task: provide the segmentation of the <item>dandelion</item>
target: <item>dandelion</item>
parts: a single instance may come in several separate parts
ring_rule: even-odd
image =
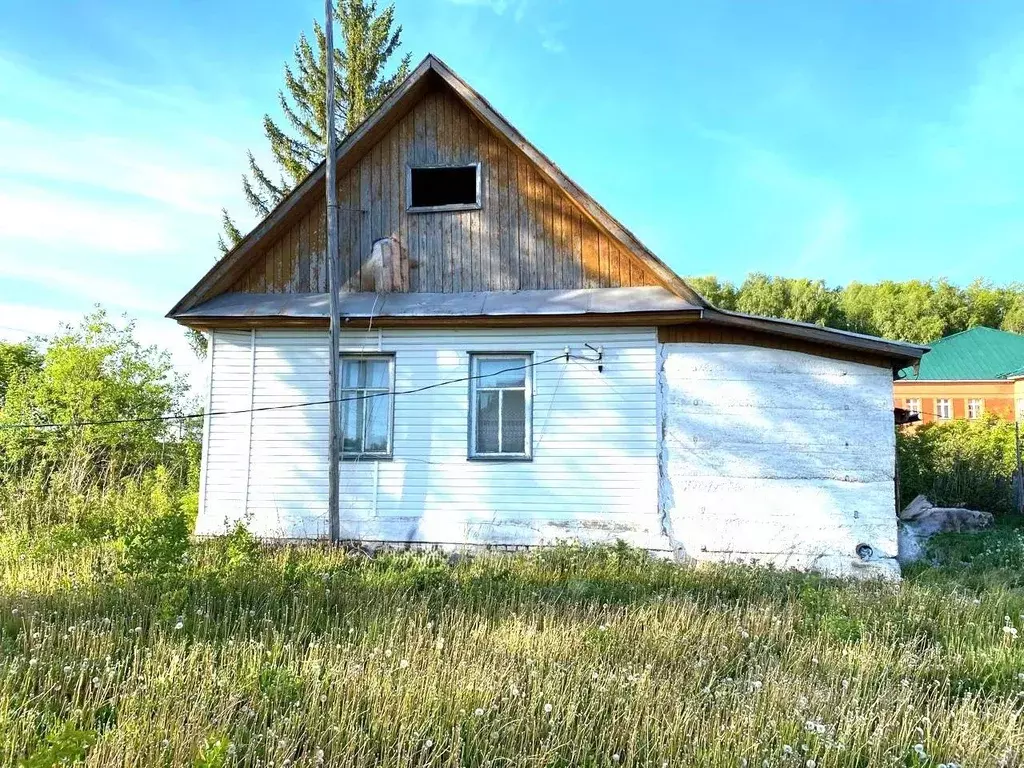
[[[793,755],[793,750],[792,746],[788,744],[784,744],[782,750],[784,755],[789,756]]]
[[[550,714],[552,712],[553,708],[552,704],[548,703],[547,702],[544,706],[544,711],[546,714]]]
[[[1018,631],[1016,627],[1010,626],[1004,626],[1003,631],[1005,635],[1012,639],[1016,639],[1018,635]]]
[[[428,749],[433,748],[431,747],[435,744],[434,743],[432,739],[427,739],[425,743],[425,747]]]
[[[806,768],[817,768],[817,764],[815,760],[811,759],[808,759],[805,764]]]
[[[600,632],[604,632],[607,631],[607,625],[603,624],[599,626],[599,630]]]
[[[179,619],[174,626],[174,630],[179,630],[183,629],[183,625],[184,627],[183,621]]]
[[[613,762],[618,763],[621,759],[619,754],[615,752],[612,756],[612,758]]]
[[[481,717],[484,715],[484,711],[482,708],[479,708],[475,709],[474,714],[477,717]]]
[[[406,669],[409,665],[409,661],[406,659],[401,659],[399,663],[399,667],[402,669]]]

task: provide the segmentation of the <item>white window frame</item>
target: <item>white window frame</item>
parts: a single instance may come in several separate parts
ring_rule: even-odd
[[[468,459],[490,461],[531,461],[533,457],[533,436],[532,432],[533,400],[533,378],[532,373],[533,353],[517,352],[471,352],[469,356],[470,371],[468,437]],[[477,394],[481,391],[524,389],[525,410],[524,419],[524,452],[517,453],[507,452],[480,452],[476,451],[477,437]],[[479,364],[481,360],[508,360],[508,368],[523,366],[524,382],[523,387],[501,386],[489,386],[479,378]],[[501,445],[501,416],[503,404],[503,396],[499,394],[499,449]]]
[[[423,164],[407,165],[406,170],[406,212],[411,213],[428,213],[477,210],[482,209],[482,163],[478,161],[466,163],[432,164]],[[476,172],[476,199],[474,203],[466,203],[432,206],[412,206],[412,173],[414,169],[463,168],[474,167]]]
[[[340,353],[338,401],[341,450],[341,460],[390,460],[393,456],[395,369],[395,358],[393,354],[371,353]],[[376,395],[374,399],[385,398],[388,402],[387,431],[387,446],[385,451],[370,451],[346,452],[344,448],[345,422],[345,405],[348,397],[359,397],[372,393]],[[386,390],[380,387],[345,387],[345,364],[369,361],[386,361],[388,365],[388,386]],[[364,412],[362,443],[366,444],[365,430],[367,422]],[[364,409],[368,398],[364,397],[360,404]]]
[[[952,420],[953,416],[953,404],[951,399],[947,398],[937,398],[934,400],[935,410],[935,416],[937,420],[944,421]],[[942,414],[943,408],[940,404],[945,404],[946,408],[948,409],[945,415]]]
[[[966,407],[966,415],[969,420],[976,420],[982,418],[985,412],[985,402],[984,398],[971,398],[967,400]]]
[[[905,401],[905,410],[907,410],[909,414],[921,416],[921,402],[920,398],[907,398]]]

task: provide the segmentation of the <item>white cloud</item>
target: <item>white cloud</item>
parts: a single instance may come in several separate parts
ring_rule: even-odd
[[[238,192],[238,156],[229,164],[227,154],[202,151],[197,158],[195,148],[191,146],[192,156],[157,142],[146,142],[118,135],[80,134],[43,128],[27,122],[0,119],[0,145],[6,149],[0,156],[0,174],[14,174],[52,182],[69,183],[153,200],[188,212],[205,213],[216,210]]]
[[[33,186],[5,184],[0,191],[0,246],[6,242],[18,242],[26,260],[32,258],[32,250],[24,245],[43,245],[126,254],[167,253],[176,250],[178,244],[171,222],[164,216],[133,205],[99,201],[71,193],[55,192]]]
[[[51,289],[57,289],[90,303],[98,303],[126,310],[148,312],[161,305],[160,298],[152,295],[147,284],[142,285],[113,276],[97,274],[0,253],[0,276],[34,282]]]

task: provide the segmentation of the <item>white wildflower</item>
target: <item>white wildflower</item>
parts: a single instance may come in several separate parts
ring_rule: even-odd
[[[184,626],[183,621],[179,619],[174,626],[174,630],[181,630]]]
[[[613,762],[618,763],[621,759],[619,754],[615,752],[612,756],[612,758]]]
[[[792,746],[788,744],[784,744],[782,750],[785,755],[789,756],[793,754],[793,750]]]
[[[403,669],[407,668],[409,665],[409,661],[406,659],[401,659],[399,663],[399,667]]]
[[[548,703],[547,702],[544,706],[544,711],[546,714],[550,714],[552,712],[553,708],[552,704]]]
[[[482,717],[484,715],[484,711],[482,708],[478,708],[474,710],[474,715],[478,717]]]

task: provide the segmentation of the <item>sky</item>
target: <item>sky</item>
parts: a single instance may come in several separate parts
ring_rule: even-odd
[[[396,15],[414,63],[430,52],[443,59],[668,264],[683,275],[713,274],[739,282],[750,271],[825,279],[829,283],[945,277],[962,284],[979,277],[1002,283],[1024,279],[1024,3],[1005,0],[969,3],[950,0],[790,2],[691,0],[622,3],[610,0],[396,0]],[[28,3],[0,0],[0,297],[0,338],[19,339],[77,320],[95,304],[136,319],[140,338],[170,350],[181,369],[198,370],[180,327],[162,316],[215,261],[222,206],[236,216],[244,229],[255,223],[240,190],[248,149],[269,165],[261,118],[276,108],[283,68],[299,35],[323,14],[320,1],[204,0]]]

